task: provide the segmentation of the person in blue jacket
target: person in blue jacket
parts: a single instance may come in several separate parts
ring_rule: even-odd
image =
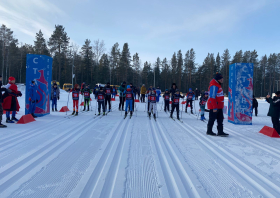
[[[186,105],[185,111],[187,114],[187,110],[188,104],[190,104],[191,110],[191,114],[193,114],[193,103],[192,103],[195,98],[195,93],[191,90],[193,89],[189,88],[189,91],[186,95],[187,100]]]
[[[161,97],[160,93],[161,95],[161,91],[159,87],[157,87],[156,90],[157,97],[156,98],[156,102],[159,102],[159,98]]]
[[[54,112],[54,110],[57,111],[57,100],[59,100],[60,96],[60,92],[59,88],[58,88],[56,83],[54,83],[51,90],[51,94],[52,106],[52,112]]]
[[[125,116],[127,116],[127,111],[128,105],[130,110],[130,114],[132,117],[133,109],[133,96],[134,98],[133,94],[134,94],[132,89],[131,89],[130,85],[127,85],[127,88],[124,92],[124,93],[126,100],[125,112]]]
[[[29,89],[29,114],[30,114],[35,118],[37,117],[34,114],[36,107],[36,102],[38,102],[37,97],[37,87],[35,83],[35,81],[31,81],[31,83]]]

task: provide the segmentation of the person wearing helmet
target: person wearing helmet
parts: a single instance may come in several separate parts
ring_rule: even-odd
[[[169,106],[170,98],[170,94],[168,89],[166,89],[163,97],[164,99],[164,103],[165,105],[164,108],[165,113],[167,109],[168,113],[170,111]]]
[[[201,115],[201,121],[202,121],[206,120],[204,116],[205,108],[206,102],[207,104],[208,96],[208,92],[206,92],[203,94],[202,95],[200,99],[200,102],[199,102],[201,113],[200,111]]]
[[[187,114],[187,108],[190,103],[191,110],[191,114],[193,114],[193,101],[195,98],[195,93],[191,90],[193,89],[189,88],[189,92],[187,92],[186,97],[187,99],[185,111]]]
[[[170,117],[173,118],[173,113],[176,107],[177,117],[178,121],[180,119],[179,116],[179,110],[180,98],[184,98],[184,96],[180,95],[179,89],[176,89],[175,93],[172,95],[172,107]]]

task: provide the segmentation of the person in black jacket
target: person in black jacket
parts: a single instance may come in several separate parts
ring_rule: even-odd
[[[198,100],[199,95],[200,97],[200,92],[196,87],[195,94],[195,100]]]
[[[8,92],[12,92],[8,89],[4,88],[2,88],[2,77],[0,74],[0,92],[1,90],[0,97],[0,128],[6,128],[7,126],[3,124],[2,123],[3,108],[2,103],[3,103],[2,94],[3,91]]]
[[[253,109],[255,109],[255,116],[257,116],[258,112],[258,102],[253,94]]]
[[[176,83],[173,83],[170,90],[171,97],[174,96],[172,95],[176,93],[177,86]]]
[[[277,91],[275,94],[277,95],[272,99],[269,94],[266,96],[266,100],[269,104],[270,102],[269,112],[268,112],[267,116],[271,116],[271,120],[272,120],[273,127],[278,133],[280,136],[280,126],[279,122],[280,112],[280,91]]]
[[[172,107],[170,117],[173,118],[173,113],[176,107],[177,117],[178,121],[180,119],[179,116],[179,112],[180,98],[184,98],[184,96],[180,95],[179,89],[176,89],[176,91],[172,96]]]
[[[169,113],[169,106],[170,98],[170,94],[168,90],[169,89],[166,89],[164,95],[163,94],[164,102],[165,105],[164,106],[164,110],[166,113],[166,109]]]
[[[112,86],[111,88],[110,83],[109,81],[105,87],[104,86],[105,100],[105,110],[110,112],[111,110],[111,95],[113,91],[112,90]],[[107,109],[107,104],[108,102],[109,109]]]

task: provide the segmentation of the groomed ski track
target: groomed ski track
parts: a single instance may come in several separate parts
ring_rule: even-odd
[[[280,197],[280,154],[279,139],[272,139],[257,132],[265,125],[271,120],[265,116],[266,110],[255,119],[256,126],[235,126],[228,123],[225,118],[224,130],[231,135],[227,137],[214,137],[205,135],[207,123],[197,120],[197,116],[183,113],[182,123],[177,120],[173,121],[161,108],[161,101],[158,105],[158,117],[156,122],[153,118],[149,119],[145,111],[145,103],[137,103],[137,117],[135,111],[132,117],[124,119],[124,112],[118,111],[118,100],[112,103],[113,112],[94,120],[96,102],[92,102],[93,111],[81,113],[77,116],[70,119],[64,118],[66,114],[56,112],[27,125],[8,125],[7,131],[0,133],[0,197],[26,197],[30,198],[57,197],[87,198],[91,197],[114,198],[162,198],[225,197]],[[63,97],[67,98],[66,92]]]

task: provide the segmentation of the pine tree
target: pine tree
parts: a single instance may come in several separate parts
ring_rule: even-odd
[[[214,73],[219,72],[220,72],[221,66],[221,59],[219,55],[219,52],[216,57],[216,62],[215,66]]]
[[[161,81],[160,77],[160,73],[161,61],[159,57],[158,56],[157,60],[154,65],[154,73],[155,81],[154,86],[157,87],[160,85],[160,79]]]
[[[166,58],[164,58],[161,64],[161,70],[162,70],[161,74],[161,78],[163,83],[162,82],[161,88],[162,86],[163,85],[166,90],[169,86],[168,86],[170,82],[170,77],[169,79],[170,73],[170,67]]]
[[[36,40],[34,42],[34,49],[36,54],[51,56],[50,55],[49,51],[47,47],[46,41],[43,36],[43,34],[41,30],[40,29],[38,33],[36,33],[36,37],[35,38]]]
[[[55,29],[48,42],[48,44],[50,48],[50,52],[53,53],[57,53],[58,57],[58,63],[59,65],[58,70],[58,74],[57,78],[60,83],[61,77],[61,61],[62,55],[66,49],[68,47],[70,38],[67,35],[63,26],[61,25],[55,25]],[[54,68],[54,65],[53,66]]]
[[[178,80],[176,78],[177,65],[177,61],[176,54],[174,51],[174,53],[171,60],[171,69],[172,67],[171,73],[172,79],[172,83],[177,83]]]
[[[110,66],[112,78],[112,82],[111,82],[113,85],[117,83],[119,84],[121,83],[120,76],[120,72],[118,68],[119,67],[120,59],[120,53],[119,44],[117,43],[115,43],[112,48],[111,51],[109,59],[110,59]]]
[[[138,53],[137,53],[133,55],[133,62],[132,66],[134,71],[133,74],[133,82],[134,86],[136,83],[137,85],[141,82],[139,81],[140,71],[140,59]]]
[[[227,95],[228,91],[228,86],[229,72],[229,68],[231,56],[230,57],[229,51],[230,50],[226,49],[223,54],[222,57],[222,67],[221,71],[224,79],[223,88],[224,93]]]
[[[131,65],[130,64],[131,59],[130,52],[128,47],[128,43],[125,43],[123,47],[122,54],[121,52],[120,64],[120,68],[119,66],[121,79],[123,82],[123,80],[127,81],[128,79],[128,72]]]
[[[181,83],[182,81],[182,76],[183,60],[181,50],[179,50],[177,54],[177,66],[176,70],[177,68],[176,72],[177,76],[176,78],[178,79],[178,88],[181,89],[182,89]]]
[[[81,54],[83,61],[82,79],[88,83],[93,81],[93,53],[91,43],[92,42],[88,39],[86,39],[84,44],[81,49]],[[84,75],[83,74],[84,72],[86,74]],[[83,77],[84,76],[84,79]]]

